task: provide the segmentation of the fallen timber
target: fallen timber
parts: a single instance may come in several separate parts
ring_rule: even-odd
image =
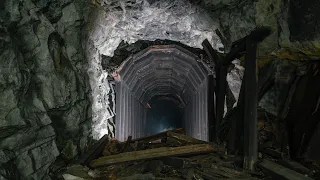
[[[308,169],[304,169],[301,175],[297,168],[287,167],[281,164],[282,160],[281,156],[275,160],[259,159],[259,166],[262,170],[258,169],[254,172],[243,169],[241,165],[241,157],[226,154],[223,147],[185,135],[183,129],[175,129],[177,130],[168,131],[142,138],[134,140],[129,136],[125,142],[120,142],[115,139],[108,139],[102,138],[96,147],[100,147],[96,149],[100,153],[91,153],[99,156],[90,161],[88,165],[92,170],[87,169],[89,174],[97,173],[89,180],[102,179],[110,180],[121,179],[173,179],[177,180],[188,179],[202,179],[206,180],[217,179],[241,179],[245,180],[264,179],[267,177],[281,177],[286,179],[290,179],[290,173],[294,172],[300,177],[305,176],[303,179],[311,179],[305,175],[309,173]],[[83,173],[85,167],[77,165],[71,168],[70,172],[65,172],[73,176],[79,177],[75,171],[77,168]],[[104,148],[101,153],[101,144],[104,144]],[[280,167],[284,171],[277,172]],[[85,175],[82,179],[87,180]],[[260,150],[265,154],[264,149]]]
[[[135,139],[130,142],[143,141],[149,142],[157,140],[164,138],[168,137],[167,136],[167,133],[169,132],[173,132],[181,134],[185,134],[186,133],[185,129],[181,128],[177,128],[179,129],[174,129],[174,130],[162,132],[157,134],[144,137]]]
[[[91,166],[92,167],[94,168],[118,163],[134,161],[158,158],[162,157],[179,156],[194,154],[200,154],[204,153],[213,152],[214,151],[214,147],[204,144],[200,144],[202,145],[192,145],[177,147],[164,147],[152,149],[143,150],[139,151],[129,152],[116,155],[102,157],[98,159],[92,161]]]

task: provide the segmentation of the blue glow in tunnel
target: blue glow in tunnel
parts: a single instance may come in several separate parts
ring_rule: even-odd
[[[147,112],[147,122],[146,120],[147,126],[146,124],[147,130],[147,135],[149,135],[169,130],[171,129],[180,128],[182,127],[182,123],[183,113],[182,109],[177,106],[178,105],[172,102],[173,101],[165,100],[155,100],[150,103],[151,107]]]

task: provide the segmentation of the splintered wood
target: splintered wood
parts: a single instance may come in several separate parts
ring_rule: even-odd
[[[242,169],[243,159],[239,156],[228,155],[223,147],[187,136],[184,129],[176,129],[149,136],[135,139],[129,136],[126,142],[121,142],[116,139],[109,139],[105,136],[97,142],[97,144],[81,159],[80,163],[91,168],[98,172],[95,179],[104,179],[108,180],[125,179],[169,179],[180,180],[187,179],[191,180],[196,179],[245,179],[249,180],[258,179],[265,179],[268,177],[284,179],[312,179],[306,176],[314,174],[310,170],[293,161],[286,159],[280,155],[275,150],[264,148],[260,150],[263,154],[271,156],[277,160],[271,161],[264,159],[257,165],[261,168],[254,172]],[[72,170],[70,175],[75,175]],[[84,168],[80,166],[81,172]]]
[[[103,178],[110,179],[193,179],[196,177],[200,179],[255,179],[249,173],[245,173],[235,169],[234,157],[226,155],[223,148],[208,142],[200,140],[187,136],[185,129],[180,128],[141,138],[133,139],[130,135],[126,142],[121,142],[115,139],[106,140],[102,143],[104,148],[101,152],[99,157],[90,161],[87,166],[100,171]]]

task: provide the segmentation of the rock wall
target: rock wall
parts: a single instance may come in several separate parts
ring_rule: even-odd
[[[76,157],[87,148],[91,126],[91,103],[89,98],[90,88],[86,70],[87,63],[82,46],[82,28],[85,22],[84,15],[87,6],[86,1],[64,0],[49,1],[43,0],[26,0],[22,1],[12,0],[5,0],[0,2],[0,129],[0,180],[23,179],[50,179],[48,171],[52,172],[60,166],[52,166],[58,157],[61,166]]]
[[[224,44],[228,50],[232,42],[249,34],[254,28],[262,26],[267,26],[271,28],[272,34],[261,43],[259,45],[259,56],[270,56],[281,59],[290,60],[316,60],[320,59],[320,36],[318,30],[320,26],[319,14],[320,2],[316,0],[305,2],[298,0],[215,0],[202,0],[199,4],[207,9],[213,17],[219,19],[219,29],[222,35],[221,39],[224,40]],[[268,61],[273,59],[269,57]]]

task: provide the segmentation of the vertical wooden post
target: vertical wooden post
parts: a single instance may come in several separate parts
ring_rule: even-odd
[[[245,71],[244,78],[245,82],[244,87],[245,87],[244,94],[244,148],[244,163],[243,165],[245,169],[254,170],[254,166],[257,160],[258,148],[257,149],[258,144],[257,139],[257,71],[256,60],[257,42],[255,41],[249,36],[246,41],[246,50],[245,67]]]
[[[220,132],[221,128],[220,125],[223,119],[224,113],[225,96],[227,84],[226,78],[227,74],[227,66],[221,65],[221,63],[218,71],[217,72],[218,74],[217,79],[218,83],[217,91],[216,110],[216,139],[218,143],[220,140]]]
[[[209,141],[212,142],[215,140],[215,131],[214,127],[215,119],[215,109],[214,102],[215,100],[214,95],[215,87],[214,83],[214,79],[213,75],[209,75],[208,80],[208,121],[209,129],[208,127],[209,133]]]
[[[214,141],[218,139],[217,133],[219,129],[220,128],[216,125],[220,125],[220,121],[218,124],[217,118],[217,114],[216,108],[218,103],[217,102],[218,96],[219,96],[217,92],[219,85],[219,80],[218,80],[220,67],[219,62],[221,61],[217,53],[213,48],[210,43],[207,39],[205,39],[202,44],[203,47],[206,53],[209,57],[212,62],[212,66],[215,66],[216,78],[212,76],[209,77],[209,91],[208,89],[209,97],[209,104],[208,108],[209,112],[209,141],[213,142]],[[216,94],[216,99],[214,98],[214,94]]]

